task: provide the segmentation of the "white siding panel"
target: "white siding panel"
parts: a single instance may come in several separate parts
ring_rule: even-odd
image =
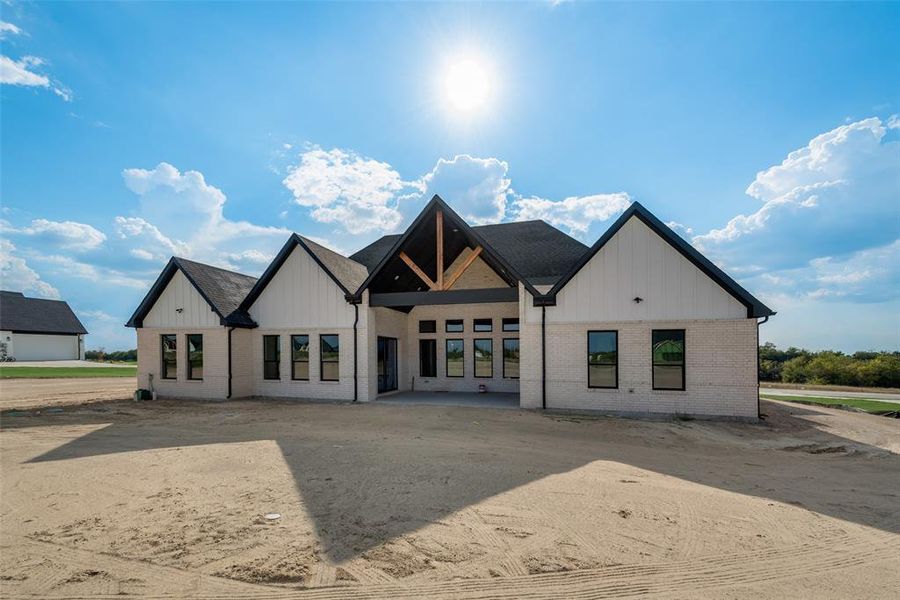
[[[217,327],[221,326],[220,318],[179,269],[172,278],[143,321],[143,327],[185,327],[202,328]],[[180,313],[176,309],[183,309]]]
[[[547,309],[547,321],[553,323],[647,320],[695,319],[735,319],[746,318],[746,308],[725,290],[701,271],[637,218],[631,218],[557,295],[557,306]],[[639,296],[644,300],[638,304],[632,300]],[[529,321],[533,319],[534,312],[529,311]]]
[[[337,328],[352,327],[354,316],[353,307],[345,300],[343,291],[303,248],[297,246],[248,311],[261,328],[271,329],[292,328]]]

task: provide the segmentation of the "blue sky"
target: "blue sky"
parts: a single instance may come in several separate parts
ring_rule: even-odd
[[[399,231],[433,193],[439,193],[473,222],[541,218],[592,244],[631,200],[639,200],[780,313],[762,328],[762,340],[813,348],[900,349],[900,45],[898,4],[602,4],[573,2],[518,4],[108,4],[2,2],[0,85],[0,265],[3,288],[67,299],[91,331],[88,347],[133,348],[134,333],[122,327],[168,257],[175,253],[257,275],[293,230],[349,253],[383,234]],[[462,61],[476,65],[489,90],[474,111],[460,111],[448,105],[447,73]]]

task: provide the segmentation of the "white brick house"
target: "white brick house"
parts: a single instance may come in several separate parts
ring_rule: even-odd
[[[757,355],[759,320],[775,314],[636,202],[590,248],[541,221],[471,227],[436,195],[403,234],[384,237],[347,258],[295,233],[259,279],[173,257],[127,325],[138,328],[139,384],[171,397],[228,398],[258,396],[365,401],[401,392],[504,392],[517,394],[522,408],[592,410],[613,413],[757,418],[758,414]]]

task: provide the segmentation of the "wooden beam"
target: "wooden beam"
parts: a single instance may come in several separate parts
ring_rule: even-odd
[[[373,307],[379,306],[397,308],[424,305],[440,305],[481,303],[518,302],[518,289],[514,287],[506,287],[504,288],[488,288],[436,291],[408,292],[372,293],[369,297],[369,305]]]
[[[437,263],[437,275],[436,290],[444,290],[444,257],[443,252],[444,248],[443,239],[443,212],[439,209],[436,214],[436,229]]]
[[[405,252],[401,250],[399,256],[422,281],[426,283],[432,291],[437,289],[436,285],[415,263]]]
[[[455,272],[450,275],[445,283],[444,290],[449,290],[454,284],[477,258],[481,253],[483,248],[479,244],[470,254],[461,265],[457,268]]]

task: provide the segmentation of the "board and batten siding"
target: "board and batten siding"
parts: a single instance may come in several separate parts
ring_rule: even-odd
[[[146,316],[143,321],[143,327],[154,328],[209,328],[222,326],[220,318],[182,272],[178,270],[169,282]]]
[[[302,247],[297,246],[251,306],[249,312],[254,321],[262,328],[271,329],[296,328],[339,328],[352,327],[354,319],[354,309],[346,300],[342,290]]]
[[[556,295],[556,306],[547,310],[547,323],[674,320],[679,319],[742,319],[747,317],[747,308],[637,218],[633,216]],[[540,323],[540,309],[529,304],[526,313],[528,322]],[[633,301],[640,296],[641,302]]]

